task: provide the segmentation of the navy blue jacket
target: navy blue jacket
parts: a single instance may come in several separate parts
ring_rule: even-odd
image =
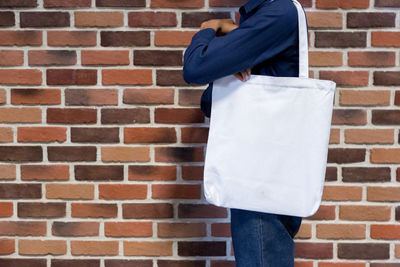
[[[299,77],[299,59],[298,16],[296,7],[291,0],[248,0],[239,10],[240,16],[239,27],[222,36],[216,36],[216,31],[212,28],[206,28],[199,31],[193,36],[190,44],[184,52],[183,77],[187,83],[202,84],[210,83],[208,87],[203,93],[201,99],[201,109],[206,117],[210,117],[212,96],[212,81],[233,74],[252,67],[251,74],[286,77]]]

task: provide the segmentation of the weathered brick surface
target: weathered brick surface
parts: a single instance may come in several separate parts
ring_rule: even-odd
[[[204,197],[204,162],[209,133],[209,122],[200,109],[201,96],[207,85],[189,84],[184,81],[182,71],[185,50],[203,22],[212,19],[240,18],[239,8],[246,0],[0,0],[0,266],[13,267],[235,267],[229,209],[208,203]],[[400,253],[400,147],[400,63],[399,59],[400,35],[399,0],[299,0],[306,13],[309,33],[309,78],[334,81],[337,85],[333,109],[322,201],[315,214],[305,217],[295,238],[295,267],[399,267]]]

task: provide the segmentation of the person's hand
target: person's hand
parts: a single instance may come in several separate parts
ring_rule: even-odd
[[[230,18],[228,19],[221,19],[221,25],[220,29],[221,33],[226,34],[231,31],[235,29],[240,26],[235,24],[233,20]]]
[[[243,82],[248,81],[246,80],[250,79],[251,72],[251,68],[247,68],[249,69],[246,69],[234,74],[234,76]]]
[[[203,22],[202,23],[200,27],[200,30],[207,28],[213,28],[216,32],[220,29],[221,25],[221,20],[219,19],[210,19],[212,20],[208,20]]]
[[[231,18],[227,19],[213,19],[205,21],[201,24],[200,28],[201,30],[207,28],[213,28],[218,34],[222,34],[222,35],[227,33],[238,27]]]

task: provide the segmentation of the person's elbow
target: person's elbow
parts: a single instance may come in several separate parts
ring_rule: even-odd
[[[210,83],[205,79],[204,75],[201,75],[201,72],[197,66],[192,64],[184,64],[182,74],[183,72],[183,78],[186,83],[191,84],[198,84],[200,85]]]

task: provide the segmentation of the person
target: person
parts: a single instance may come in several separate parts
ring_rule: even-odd
[[[240,18],[238,27],[231,19],[214,19],[203,22],[198,32],[193,36],[190,44],[184,52],[183,77],[187,83],[204,84],[209,84],[201,97],[201,109],[207,118],[211,116],[212,91],[213,80],[229,75],[234,75],[243,82],[247,81],[252,74],[286,77],[299,77],[299,54],[298,17],[297,10],[292,0],[248,0],[239,10]],[[302,217],[230,208],[231,234],[235,260],[237,267],[294,267],[294,238],[301,225]]]

